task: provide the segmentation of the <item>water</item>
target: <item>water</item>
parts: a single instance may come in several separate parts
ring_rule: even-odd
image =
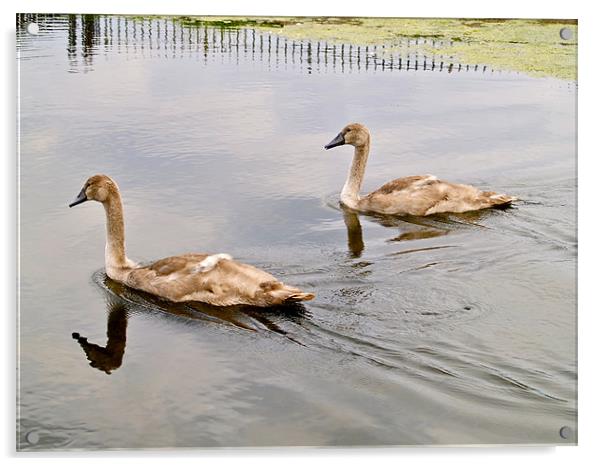
[[[366,48],[319,43],[294,41],[250,29],[185,28],[170,19],[136,20],[128,17],[39,16],[40,35],[29,37],[20,24],[17,38],[20,74],[20,308],[18,445],[19,449],[139,448],[284,445],[553,444],[576,442],[576,89],[574,83],[457,63],[450,57],[395,57],[379,63]],[[104,214],[97,203],[67,208],[87,177],[104,172],[118,181],[125,204],[127,253],[134,259],[146,261],[184,252],[228,252],[318,296],[304,307],[264,311],[167,304],[115,284],[104,275]],[[352,155],[349,147],[326,152],[322,147],[349,121],[363,121],[372,131],[372,150],[363,191],[368,192],[394,177],[427,173],[520,197],[516,208],[470,214],[404,219],[358,215],[341,210],[337,201]],[[572,430],[568,440],[558,434],[564,425]]]

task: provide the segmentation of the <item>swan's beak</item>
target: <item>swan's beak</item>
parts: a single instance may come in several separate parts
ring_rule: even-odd
[[[325,149],[330,149],[337,146],[344,145],[345,141],[344,137],[342,133],[339,133],[331,142],[324,146]]]
[[[87,201],[88,200],[86,195],[85,188],[85,186],[79,193],[73,202],[69,204],[70,208]]]

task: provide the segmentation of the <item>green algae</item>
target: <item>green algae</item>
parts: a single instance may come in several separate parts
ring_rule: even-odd
[[[251,27],[259,29],[265,29],[294,40],[319,40],[356,45],[383,45],[382,53],[422,53],[434,56],[446,56],[465,64],[489,65],[498,69],[512,70],[536,76],[547,76],[567,80],[577,80],[577,21],[557,19],[459,19],[437,18],[362,18],[340,17],[247,17],[187,16],[176,18],[182,25],[192,27],[206,26],[226,28]],[[571,40],[563,40],[560,36],[560,28],[568,28],[573,32]],[[412,41],[407,39],[428,38],[432,41]]]
[[[222,18],[210,17],[206,18],[190,17],[180,17],[179,20],[183,26],[206,26],[222,28],[256,27],[259,28],[280,28],[284,27],[284,22],[277,20],[273,20],[269,18],[262,19],[258,18],[239,18],[235,17],[231,18]]]

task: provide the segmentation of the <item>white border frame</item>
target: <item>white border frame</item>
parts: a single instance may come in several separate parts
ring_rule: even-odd
[[[400,460],[443,461],[448,464],[460,463],[464,466],[485,462],[506,465],[509,461],[526,460],[531,464],[566,465],[570,462],[591,463],[598,457],[596,428],[600,418],[600,349],[596,346],[601,320],[601,311],[595,295],[599,253],[599,231],[596,226],[601,195],[596,190],[599,163],[596,151],[600,102],[599,82],[600,78],[599,53],[593,49],[599,38],[593,35],[599,28],[594,2],[566,1],[527,2],[519,0],[505,0],[497,3],[467,0],[416,2],[394,2],[387,0],[354,1],[348,0],[286,2],[271,0],[255,0],[251,2],[228,0],[206,3],[177,0],[157,2],[137,2],[130,0],[81,1],[67,0],[23,0],[2,3],[2,15],[4,46],[4,109],[2,113],[5,148],[3,160],[3,197],[2,262],[0,282],[5,300],[4,313],[5,371],[2,386],[6,408],[1,437],[4,455],[11,461],[17,456],[25,459],[25,463],[42,456],[47,462],[61,464],[71,459],[77,462],[86,457],[92,463],[139,458],[151,463],[164,462],[166,457],[177,457],[180,461],[197,462],[199,456],[216,462],[243,460],[247,463],[261,464],[281,462],[284,455],[292,463],[320,462],[354,464],[374,460],[384,463],[398,464]],[[578,165],[579,203],[579,268],[578,298],[579,320],[579,447],[438,448],[336,449],[242,449],[108,452],[88,453],[15,453],[16,283],[16,173],[16,101],[15,16],[16,12],[179,14],[315,16],[477,17],[579,18],[579,161]]]

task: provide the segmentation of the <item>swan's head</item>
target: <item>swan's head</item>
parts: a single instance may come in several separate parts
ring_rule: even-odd
[[[109,177],[105,175],[100,174],[92,176],[88,179],[75,199],[68,207],[72,207],[87,201],[92,200],[103,203],[109,199],[114,193],[118,193],[118,188],[116,183]]]
[[[366,145],[370,139],[370,134],[367,128],[363,125],[359,123],[351,123],[344,127],[338,135],[329,143],[324,146],[325,149],[330,149],[334,147],[346,144],[352,145],[356,147]]]

